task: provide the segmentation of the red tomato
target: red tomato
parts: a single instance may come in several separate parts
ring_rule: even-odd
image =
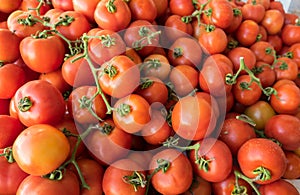
[[[128,57],[124,55],[119,55],[114,57],[109,61],[105,63],[101,66],[101,70],[98,73],[98,80],[100,85],[103,92],[113,97],[117,98],[121,98],[131,94],[139,85],[140,81],[140,72],[138,66]]]
[[[243,57],[244,59],[245,64],[250,70],[255,66],[256,62],[256,57],[254,53],[249,48],[245,47],[237,47],[229,51],[229,52],[227,55],[227,57],[232,61],[233,65],[233,72],[236,73],[240,66],[240,57]],[[241,73],[243,74],[246,73],[242,71]]]
[[[26,82],[26,77],[25,72],[22,68],[17,65],[13,64],[7,64],[5,65],[0,67],[0,98],[3,99],[9,99],[13,97],[15,93],[18,89],[20,87]]]
[[[241,9],[242,8],[237,7],[233,7],[233,18],[230,25],[226,28],[223,30],[227,33],[232,33],[236,31],[240,25],[243,19],[243,15]]]
[[[16,162],[9,162],[7,158],[4,156],[0,156],[0,194],[3,195],[15,195],[20,184],[28,175],[27,173],[26,173],[22,170],[20,168]],[[2,149],[0,149],[0,154],[1,154],[5,151]]]
[[[298,75],[298,66],[296,62],[292,59],[285,57],[279,57],[276,62],[273,66],[276,74],[276,79],[278,80],[283,79],[296,80],[296,79]]]
[[[254,68],[251,70],[253,71],[255,76],[259,79],[260,79],[260,82],[263,88],[270,87],[276,82],[276,75],[275,71],[272,66],[262,61],[257,61]]]
[[[103,187],[103,192],[107,195],[127,195],[131,194],[140,195],[144,195],[146,190],[145,185],[146,174],[137,163],[132,160],[128,159],[122,159],[118,161],[117,161],[109,166],[105,171],[104,173],[102,185]]]
[[[89,21],[89,22],[94,23],[95,21],[94,14],[97,4],[101,1],[99,0],[91,0],[87,1],[83,0],[72,0],[73,4],[74,11],[79,12],[85,16]]]
[[[154,21],[157,16],[157,11],[156,6],[153,0],[130,0],[128,4],[129,7],[132,15],[132,19],[135,20],[146,20],[150,22],[151,23]]]
[[[95,10],[94,13],[94,18],[99,27],[104,29],[111,30],[116,32],[125,29],[129,24],[131,20],[132,16],[131,12],[127,3],[122,0],[114,0],[116,1],[108,0],[101,0],[97,5]]]
[[[22,40],[20,44],[20,50],[21,56],[27,66],[31,69],[35,71],[40,73],[44,73],[51,72],[58,69],[61,65],[63,62],[65,54],[65,48],[64,44],[60,38],[56,36],[49,36],[46,38],[39,38],[27,37],[23,39]],[[41,61],[43,62],[43,66],[41,66]]]
[[[265,41],[259,41],[257,42],[256,42],[250,46],[251,52],[252,50],[256,57],[257,62],[258,61],[262,61],[268,64],[273,64],[274,60],[274,59],[276,52],[273,46],[269,42]]]
[[[283,45],[281,37],[278,35],[268,35],[267,40],[274,48],[277,53],[281,51]]]
[[[181,37],[192,35],[193,31],[193,28],[191,23],[186,23],[182,21],[182,17],[174,14],[174,15],[169,16],[166,20],[164,24],[165,28],[165,35],[167,40],[170,41],[174,42],[177,39]]]
[[[0,115],[0,131],[2,135],[0,139],[0,148],[3,148],[11,146],[19,134],[23,131],[24,127],[22,123],[17,119],[11,116],[7,115]]]
[[[300,177],[300,157],[298,155],[293,152],[287,151],[285,151],[285,153],[287,161],[287,167],[283,176],[283,178],[288,179],[296,179]]]
[[[171,121],[172,119],[172,126],[174,130],[177,134],[185,139],[192,140],[199,140],[210,135],[215,127],[216,123],[215,113],[211,105],[204,97],[195,95],[197,96],[186,96],[182,98],[176,103],[172,112]]]
[[[65,11],[69,11],[73,10],[73,4],[72,0],[51,0],[51,2],[52,6],[56,9],[60,9]]]
[[[0,99],[0,106],[1,104],[0,109],[0,114],[3,115],[9,115],[9,111],[10,103],[11,99]]]
[[[268,9],[270,10],[266,10],[263,20],[261,21],[262,27],[263,25],[266,29],[269,35],[273,35],[279,33],[281,30],[284,24],[284,14],[282,14],[279,10],[273,9]]]
[[[80,184],[76,176],[72,171],[68,170],[66,170],[63,175],[63,177],[60,181],[54,180],[50,180],[50,179],[39,176],[30,175],[23,180],[18,189],[16,194],[19,195],[25,195],[29,194],[36,195],[41,194],[46,195],[50,195],[58,193],[61,194],[65,194],[80,195]]]
[[[14,105],[17,112],[18,117],[23,124],[28,127],[35,124],[42,124],[40,123],[49,124],[55,124],[59,122],[63,118],[66,109],[65,102],[61,93],[52,85],[49,82],[41,80],[35,80],[33,81],[29,81],[19,88],[15,94],[14,99]]]
[[[164,81],[168,78],[171,68],[171,66],[166,56],[165,56],[161,54],[152,54],[144,58],[143,62],[140,66],[140,68],[142,75],[147,76],[151,76],[156,77]]]
[[[169,8],[171,13],[174,14],[182,16],[190,15],[195,9],[193,2],[189,1],[181,0],[170,0],[169,3]]]
[[[251,3],[246,3],[246,4],[242,6],[241,11],[242,11],[243,19],[248,20],[246,19],[252,20],[258,23],[261,22],[264,17],[265,11],[266,11],[264,6],[262,4],[256,3],[252,1]]]
[[[17,60],[20,56],[19,44],[21,40],[20,38],[7,29],[0,29],[0,43],[1,41],[0,48],[0,60],[3,64],[3,62],[7,63],[11,63]]]
[[[243,20],[243,21],[235,33],[235,36],[238,42],[243,46],[248,47],[250,46],[257,41],[257,39],[259,32],[259,27],[258,23],[252,20],[248,19],[247,20]]]
[[[187,157],[182,153],[174,149],[164,149],[153,156],[149,166],[150,172],[153,176],[151,179],[151,183],[156,191],[163,194],[178,194],[183,193],[188,190],[188,189],[192,183],[193,175],[192,166]],[[162,163],[166,163],[170,165],[166,168],[162,168]]]
[[[287,163],[286,162],[286,158],[284,153],[280,146],[272,141],[268,139],[262,138],[253,138],[244,143],[239,149],[237,157],[240,168],[244,175],[252,179],[258,178],[255,182],[259,184],[266,184],[271,183],[281,178],[285,171]]]
[[[33,175],[38,176],[42,176],[47,174],[57,169],[67,158],[69,154],[70,150],[70,146],[68,140],[64,134],[58,129],[50,125],[44,124],[38,124],[27,128],[18,136],[14,143],[12,148],[13,156],[16,161],[22,170],[27,173]]]
[[[299,195],[297,188],[287,181],[283,180],[284,179],[279,179],[279,180],[274,182],[270,184],[262,185],[259,187],[259,191],[261,194],[262,195]]]
[[[159,18],[165,15],[166,14],[169,7],[169,0],[153,0],[154,3],[156,7],[157,13],[157,18]]]
[[[13,1],[7,0],[1,0],[0,3],[1,7],[0,5],[0,12],[9,13],[14,12],[12,11],[17,10],[22,1],[23,0],[17,0]]]

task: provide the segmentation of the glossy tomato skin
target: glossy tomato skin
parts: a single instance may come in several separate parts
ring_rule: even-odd
[[[252,20],[247,19],[249,20],[244,20],[241,24],[237,30],[235,34],[237,41],[242,45],[248,47],[252,45],[256,40],[259,33],[259,24]]]
[[[286,162],[286,158],[284,153],[282,149],[279,145],[268,139],[262,138],[253,138],[244,143],[240,148],[237,155],[237,159],[242,172],[246,176],[250,178],[255,178],[259,174],[254,172],[260,167],[270,170],[271,178],[264,180],[258,180],[254,182],[261,184],[267,184],[277,180],[281,178],[285,171],[287,163]]]
[[[155,154],[150,162],[149,168],[150,170],[150,174],[158,167],[157,160],[162,159],[168,161],[170,165],[166,172],[160,170],[154,174],[151,180],[151,184],[153,185],[154,189],[163,194],[178,194],[183,193],[188,190],[188,189],[192,183],[193,173],[191,164],[186,156],[181,152],[174,149],[165,149]]]
[[[275,73],[276,73],[276,79],[278,80],[283,79],[296,80],[296,79],[298,75],[298,66],[296,62],[292,59],[285,57],[279,57],[277,63],[276,63],[273,65]]]
[[[82,0],[72,0],[73,4],[74,11],[76,11],[81,13],[87,18],[89,22],[94,23],[95,23],[94,14],[97,4],[101,1],[99,0],[92,0],[88,1]]]
[[[288,179],[296,179],[300,177],[300,157],[294,152],[289,151],[285,151],[285,153],[287,161],[287,167],[283,176],[283,178]]]
[[[192,2],[183,0],[170,0],[169,3],[170,12],[174,14],[181,15],[179,16],[184,16],[192,14],[192,13],[195,9]]]
[[[180,136],[186,139],[191,140],[199,140],[210,135],[215,127],[216,123],[216,120],[214,111],[210,104],[207,100],[200,96],[185,96],[176,103],[172,112],[171,121],[172,119],[172,126],[175,132]]]
[[[277,114],[269,119],[266,124],[265,128],[265,132],[268,137],[273,138],[277,140],[281,143],[283,148],[286,150],[291,150],[289,151],[295,150],[300,147],[300,120],[296,116],[284,114]]]
[[[66,159],[69,155],[70,147],[68,140],[64,134],[59,130],[51,125],[43,124],[38,124],[27,128],[18,136],[14,143],[12,148],[14,157],[16,161],[22,170],[27,173],[32,175],[41,176],[49,173],[53,171],[59,167]],[[50,152],[44,152],[48,150]]]
[[[289,182],[282,179],[279,180],[269,184],[263,185],[259,187],[259,191],[261,194],[262,195],[298,195],[299,193],[297,189],[290,183]]]
[[[133,186],[131,184],[124,182],[124,177],[126,176],[130,176],[132,175],[134,171],[136,171],[141,175],[146,176],[144,171],[137,163],[132,160],[128,159],[125,158],[117,161],[109,166],[105,171],[104,173],[102,185],[103,185],[103,192],[107,195],[144,195],[146,190],[146,188],[145,187],[137,186],[137,191],[135,191]]]
[[[272,35],[276,34],[280,32],[284,24],[284,16],[279,10],[273,9],[268,9],[270,10],[266,10],[263,20],[261,21],[262,27],[263,25],[266,29],[268,33],[268,34]]]
[[[276,82],[276,74],[274,69],[271,65],[264,63],[266,62],[261,61],[257,61],[253,70],[252,68],[252,72],[253,71],[255,76],[260,79],[261,84],[263,88],[270,87]]]
[[[200,145],[200,149],[197,154],[196,155],[194,149],[189,154],[189,158],[193,168],[195,174],[210,182],[219,182],[224,180],[231,173],[233,164],[232,158],[232,154],[229,148],[223,141],[213,138],[205,138],[205,139],[198,141]],[[204,167],[200,167],[196,160],[197,159],[195,155],[200,159],[208,161],[208,165]]]
[[[56,124],[61,120],[65,113],[66,108],[64,99],[61,93],[52,85],[46,81],[40,80],[35,80],[26,83],[18,89],[13,98],[15,108],[19,119],[24,125],[28,127],[32,125],[41,123],[48,124]]]
[[[284,26],[281,33],[281,36],[283,43],[290,46],[294,44],[299,43],[300,39],[299,33],[300,31],[300,27],[298,25],[288,24]]]
[[[146,20],[152,23],[155,19],[157,16],[157,11],[156,6],[153,0],[131,0],[128,5],[130,9],[132,15],[132,19],[135,20]]]
[[[76,176],[72,171],[68,170],[67,169],[64,173],[62,180],[56,181],[57,180],[52,180],[38,176],[30,175],[24,179],[20,185],[16,194],[19,195],[25,195],[29,194],[36,195],[53,195],[58,193],[61,194],[65,194],[80,195],[80,185],[79,181]]]
[[[0,29],[0,39],[1,43],[0,48],[0,60],[7,63],[11,63],[17,60],[20,56],[19,44],[21,40],[20,38],[7,29]]]
[[[5,148],[11,146],[19,134],[23,131],[24,127],[22,123],[17,119],[9,115],[0,115],[0,131],[2,135],[0,139],[0,148]]]
[[[27,37],[23,39],[22,40],[20,44],[20,50],[21,56],[27,66],[31,69],[37,72],[41,73],[45,73],[53,71],[59,68],[63,62],[63,61],[65,54],[65,48],[64,44],[60,38],[56,36],[50,36],[46,38],[39,38]],[[43,66],[41,66],[41,61],[43,61]]]
[[[60,10],[68,11],[73,10],[73,4],[72,0],[52,0],[51,2],[53,7],[57,9],[62,9]]]
[[[0,194],[3,195],[15,195],[20,184],[28,175],[28,174],[23,171],[18,165],[16,162],[9,163],[5,156],[1,156],[0,159]],[[0,149],[0,152],[1,154],[5,151],[2,149]]]

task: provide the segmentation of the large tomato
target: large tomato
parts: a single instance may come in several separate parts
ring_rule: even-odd
[[[22,170],[27,173],[33,175],[38,176],[42,176],[52,172],[58,168],[67,158],[69,154],[70,150],[70,145],[66,136],[58,129],[50,125],[44,124],[38,124],[27,128],[18,136],[14,143],[12,147],[13,156],[16,161]]]
[[[66,110],[65,102],[62,95],[57,88],[56,88],[48,82],[43,80],[33,80],[35,81],[30,81],[21,86],[16,92],[14,97],[13,104],[16,110],[18,117],[23,124],[28,127],[32,125],[41,123],[48,124],[55,124],[62,120]]]

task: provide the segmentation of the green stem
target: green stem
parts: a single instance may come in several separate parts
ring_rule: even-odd
[[[2,156],[6,158],[8,163],[14,163],[15,161],[13,157],[12,150],[12,148],[10,147],[6,147],[8,148],[4,148],[2,155],[1,153],[0,156],[1,158]]]
[[[261,194],[256,186],[254,185],[253,180],[247,177],[238,171],[235,170],[234,173],[236,177],[242,179],[248,183],[250,185],[257,195],[261,195]]]
[[[131,111],[131,106],[127,104],[123,103],[124,104],[120,104],[116,111],[117,111],[118,114],[122,117],[124,117],[128,115]]]
[[[19,102],[18,103],[18,109],[22,112],[26,112],[30,110],[30,109],[33,105],[33,103],[30,99],[30,98],[26,96],[26,97],[21,98]]]
[[[38,6],[34,8],[28,8],[28,10],[35,10],[38,16],[42,15],[40,13],[40,11],[41,7],[46,4],[52,4],[48,1],[42,0],[38,0],[39,2]]]
[[[140,87],[142,90],[145,89],[149,88],[150,87],[153,85],[154,81],[148,78],[141,78],[141,82]]]
[[[115,0],[109,0],[106,4],[107,11],[110,13],[115,13],[117,10],[117,8],[114,4]]]
[[[247,123],[252,126],[255,127],[256,125],[256,123],[248,116],[244,114],[242,114],[237,116],[236,115],[236,119],[240,120]]]
[[[157,31],[153,32],[149,32],[146,34],[148,35],[142,36],[142,38],[134,42],[133,41],[132,48],[133,48],[137,51],[138,51],[144,48],[144,47],[152,44],[152,40],[157,36],[162,33],[160,32],[162,31]],[[141,29],[143,28],[142,26]],[[145,42],[146,40],[146,44]]]
[[[138,191],[138,187],[145,188],[147,183],[146,176],[144,174],[137,172],[139,171],[135,171],[131,174],[133,175],[125,176],[124,175],[123,180],[124,182],[129,184],[133,186],[134,187],[134,191],[136,192]]]
[[[266,168],[261,166],[257,168],[252,172],[258,176],[253,180],[255,181],[260,180],[258,181],[263,181],[263,182],[271,179],[271,172]]]

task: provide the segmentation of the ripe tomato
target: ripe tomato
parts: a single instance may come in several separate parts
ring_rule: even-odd
[[[176,103],[172,112],[171,121],[172,119],[172,126],[174,130],[177,134],[185,139],[192,140],[199,140],[210,135],[215,127],[216,123],[215,113],[210,103],[202,96],[197,96],[197,92],[195,96],[186,96],[182,98]]]
[[[257,61],[254,68],[251,70],[253,71],[255,76],[259,79],[260,79],[260,82],[263,88],[270,87],[276,82],[276,74],[274,69],[273,66],[270,65],[262,61]]]
[[[114,0],[116,1],[108,0],[101,0],[97,5],[94,12],[94,18],[99,27],[103,29],[111,30],[117,32],[126,28],[129,24],[131,20],[132,16],[131,12],[127,3],[122,0]]]
[[[266,29],[268,33],[268,34],[272,35],[276,34],[280,32],[284,24],[284,16],[279,10],[273,9],[268,9],[270,10],[266,10],[263,20],[261,21],[262,27],[263,25]]]
[[[135,20],[146,20],[150,22],[151,23],[154,21],[157,16],[157,11],[156,6],[153,0],[130,0],[128,4],[129,7],[132,15],[132,19]]]
[[[300,147],[300,120],[296,116],[284,114],[277,114],[269,119],[266,124],[265,128],[265,132],[268,137],[273,138],[279,141],[282,145],[283,149],[293,151],[291,150],[295,150]]]
[[[19,195],[25,195],[29,194],[36,195],[50,195],[58,193],[61,194],[65,194],[80,195],[80,184],[76,176],[72,171],[68,170],[66,170],[63,175],[63,177],[60,181],[52,180],[39,176],[30,175],[23,180],[18,189],[16,194]]]
[[[11,116],[7,115],[0,115],[0,131],[2,135],[0,139],[0,148],[3,148],[11,146],[19,134],[23,131],[24,127],[22,123],[17,119]]]
[[[241,8],[233,6],[233,18],[230,25],[223,30],[227,33],[232,33],[236,31],[240,25],[243,19],[243,15],[241,9]]]
[[[289,151],[285,151],[285,153],[287,161],[287,167],[283,176],[283,178],[288,179],[296,179],[300,177],[300,157],[296,154],[293,152]]]
[[[296,62],[292,59],[285,57],[279,57],[274,65],[273,64],[276,75],[276,79],[278,80],[283,79],[296,80],[296,79],[298,75],[298,66]]]
[[[89,151],[96,160],[102,164],[109,165],[114,162],[120,159],[125,157],[128,153],[131,146],[132,139],[132,135],[127,133],[121,129],[117,127],[111,119],[107,119],[99,124],[99,126],[94,128],[94,129],[88,136],[84,141]]]
[[[22,0],[11,1],[7,0],[1,0],[0,3],[1,7],[0,5],[0,12],[8,13],[8,14],[18,9],[19,5],[21,4]]]
[[[252,50],[256,57],[257,62],[258,61],[262,61],[268,64],[273,64],[274,60],[275,49],[274,48],[269,42],[265,41],[259,41],[257,42],[256,42],[250,46],[251,52]]]
[[[266,11],[264,6],[261,4],[254,2],[250,2],[252,3],[246,3],[246,4],[242,6],[241,11],[242,11],[243,19],[248,20],[246,19],[252,20],[258,23],[261,22],[264,17],[265,11]]]
[[[235,33],[235,36],[238,42],[243,46],[248,47],[250,46],[257,41],[257,39],[259,32],[259,27],[258,23],[252,20],[246,19],[248,20],[243,20],[243,21]]]
[[[26,82],[26,77],[25,72],[20,66],[13,64],[7,64],[5,65],[0,67],[0,98],[3,99],[9,99],[13,97],[15,93],[18,89],[20,87]]]
[[[170,0],[169,3],[169,8],[171,13],[174,14],[182,16],[190,15],[195,9],[193,2],[189,1],[181,0]]]
[[[298,25],[294,24],[288,24],[284,26],[281,32],[281,36],[283,43],[290,46],[294,44],[299,43],[300,39],[299,33],[300,31],[300,27]]]
[[[140,66],[140,68],[142,76],[151,76],[156,77],[164,81],[168,78],[171,68],[171,66],[167,57],[161,54],[152,54],[144,58],[143,62]]]
[[[243,57],[244,59],[245,64],[250,70],[255,66],[256,62],[256,57],[252,50],[246,47],[242,47],[240,46],[233,49],[228,52],[227,57],[232,61],[233,65],[233,71],[234,73],[237,72],[240,66],[240,57]],[[244,70],[243,72],[242,70],[241,74],[245,74]]]
[[[213,138],[206,138],[197,142],[201,147],[197,153],[192,149],[189,154],[189,158],[193,167],[194,173],[204,179],[211,182],[218,182],[222,181],[228,177],[232,170],[233,161],[232,160],[232,154],[229,148],[223,141]]]
[[[27,37],[23,39],[22,40],[20,44],[20,50],[21,56],[27,66],[31,69],[35,71],[40,73],[44,73],[51,72],[58,69],[61,65],[63,62],[65,54],[65,48],[64,44],[60,38],[56,36],[49,36],[46,38],[39,38]],[[41,61],[43,61],[43,66],[41,66]]]
[[[94,23],[95,23],[94,13],[97,5],[100,1],[101,0],[91,0],[87,1],[83,0],[72,0],[74,11],[79,12],[85,16],[88,20],[89,22]]]
[[[13,156],[16,161],[22,170],[27,173],[33,175],[37,176],[41,176],[49,173],[57,169],[67,158],[69,154],[70,150],[70,146],[68,140],[64,134],[59,130],[51,125],[43,124],[38,124],[27,128],[17,137],[12,147]]]
[[[237,159],[242,172],[246,176],[252,179],[258,178],[255,182],[259,184],[266,184],[271,183],[281,178],[285,171],[287,163],[286,162],[286,158],[284,153],[282,149],[279,145],[268,139],[262,138],[254,138],[245,142],[240,148],[238,152]]]
[[[151,108],[149,104],[142,96],[135,94],[131,94],[129,95],[119,99],[114,105],[113,118],[115,125],[120,128],[129,133],[133,134],[139,132],[151,119],[150,112],[151,114]]]
[[[1,104],[0,109],[0,114],[3,115],[9,115],[9,111],[10,103],[11,99],[0,99],[0,106]]]
[[[41,80],[33,80],[35,81],[30,81],[26,83],[17,90],[14,97],[13,103],[17,112],[17,116],[24,125],[28,127],[35,124],[51,124],[53,125],[61,121],[65,113],[66,109],[65,102],[61,93],[52,85],[49,82]]]
[[[122,159],[117,161],[112,164],[106,169],[104,173],[102,185],[103,187],[103,192],[107,195],[127,195],[131,194],[140,195],[144,195],[146,190],[145,185],[146,174],[137,163],[132,160],[128,159]]]
[[[262,184],[259,188],[259,192],[262,194],[260,195],[298,195],[299,193],[297,189],[297,188],[287,181],[283,180],[284,179],[279,179],[279,180],[269,184],[263,185]]]
[[[17,60],[20,56],[19,44],[21,40],[21,39],[9,30],[7,29],[0,29],[0,43],[1,41],[0,48],[0,61],[3,63],[11,63]]]
[[[274,48],[277,53],[279,53],[281,50],[283,46],[283,45],[281,37],[277,34],[275,35],[269,35],[267,36],[267,40]]]
[[[149,168],[150,170],[149,174],[153,174],[153,177],[151,179],[151,183],[156,191],[162,194],[178,194],[183,193],[188,190],[192,183],[193,175],[192,166],[187,157],[181,152],[174,149],[165,149],[155,154],[150,162]],[[161,168],[163,162],[170,165],[166,168]]]
[[[170,41],[174,42],[178,38],[190,35],[192,35],[193,31],[193,28],[191,23],[186,23],[182,21],[181,16],[177,15],[174,14],[174,15],[169,16],[166,20],[164,24],[165,27],[167,27],[165,30],[165,35],[167,40]]]
[[[101,70],[98,73],[98,80],[100,85],[103,92],[113,97],[117,98],[121,98],[131,94],[139,85],[140,81],[140,72],[138,66],[128,57],[124,55],[119,55],[114,57],[109,61],[105,63],[101,66]]]

